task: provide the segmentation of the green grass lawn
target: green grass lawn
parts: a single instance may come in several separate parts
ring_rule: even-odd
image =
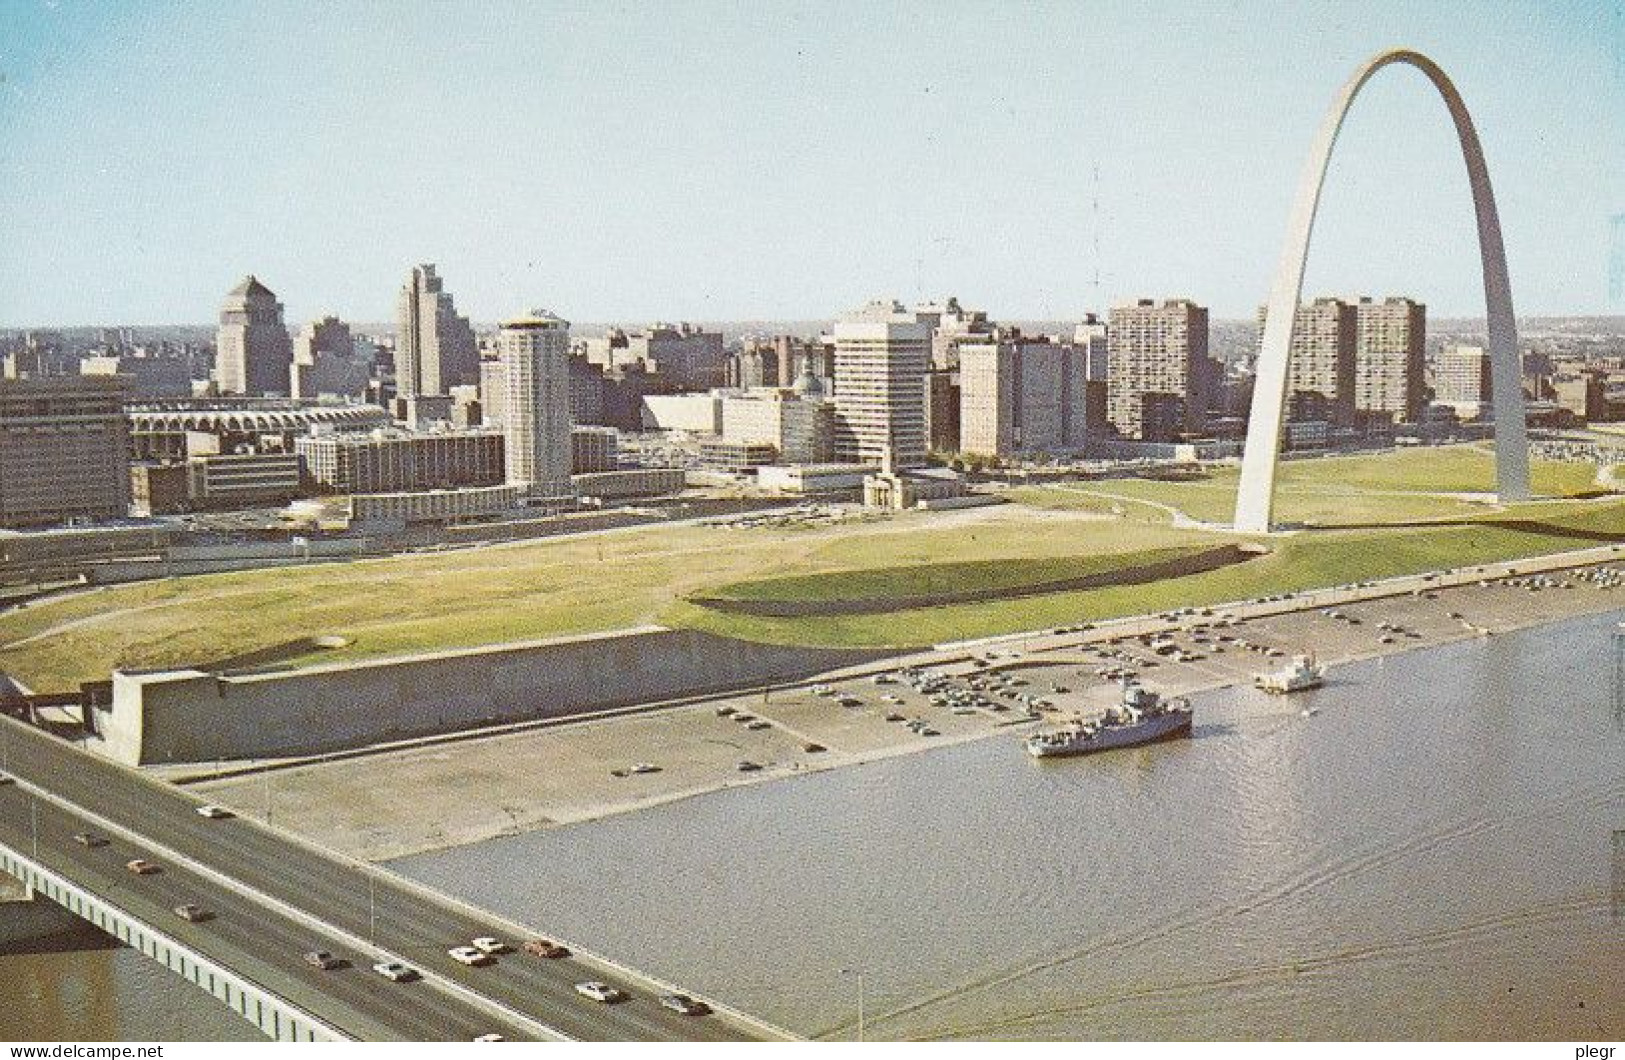
[[[1491,494],[1495,488],[1493,452],[1483,447],[1465,445],[1406,449],[1377,454],[1284,461],[1279,467],[1276,492],[1276,521],[1319,526],[1349,526],[1464,517],[1486,512],[1488,500],[1461,498],[1451,494]],[[1023,503],[1060,509],[1109,510],[1116,503],[1131,518],[1162,522],[1167,516],[1154,506],[1128,506],[1105,495],[1171,506],[1200,521],[1226,524],[1233,516],[1239,469],[1225,466],[1194,482],[1121,478],[1029,488],[1014,492]],[[1576,497],[1595,489],[1591,465],[1537,461],[1531,467],[1532,487],[1537,496]]]
[[[814,575],[796,575],[733,583],[707,595],[726,600],[818,602],[837,600],[878,600],[928,596],[944,593],[1017,589],[1167,561],[1201,552],[1200,546],[1090,555],[970,561],[873,568]]]
[[[1625,500],[1577,507],[1553,504],[1521,506],[1514,518],[1483,517],[1475,521],[1418,528],[1313,531],[1270,540],[1271,554],[1244,564],[1145,585],[1118,586],[1010,600],[927,608],[874,615],[784,619],[718,613],[686,603],[674,604],[667,617],[673,623],[706,629],[719,634],[780,643],[915,646],[1183,607],[1204,605],[1351,582],[1583,548],[1614,540],[1625,541]],[[1534,526],[1512,525],[1517,520],[1529,520]]]
[[[1213,542],[1187,532],[1153,527],[1129,541],[1112,521],[1005,506],[949,515],[915,512],[856,527],[733,531],[697,526],[656,526],[585,538],[562,538],[480,549],[166,580],[115,587],[32,604],[0,615],[0,667],[42,692],[104,678],[111,668],[191,666],[283,645],[303,637],[337,634],[350,642],[343,648],[290,657],[289,662],[336,662],[418,651],[600,631],[668,619],[683,597],[774,572],[805,575],[856,569],[956,562],[1040,562]]]
[[[663,526],[478,549],[140,583],[43,601],[0,614],[0,668],[44,692],[104,678],[111,668],[196,666],[321,635],[343,636],[348,646],[299,656],[296,661],[339,661],[605,630],[654,621],[780,643],[915,645],[1456,565],[1581,547],[1586,533],[1625,540],[1625,500],[1531,504],[1498,514],[1425,492],[1489,488],[1492,462],[1482,451],[1459,447],[1282,465],[1282,519],[1318,511],[1355,525],[1449,517],[1473,519],[1462,525],[1321,530],[1268,539],[1273,554],[1232,567],[1155,583],[869,615],[784,620],[720,614],[687,602],[690,597],[724,593],[874,594],[877,585],[904,596],[949,580],[1000,589],[1134,565],[1158,551],[1206,549],[1243,537],[1171,527],[1167,512],[1143,504],[1114,502],[1052,486],[1010,492],[1014,505],[946,513],[912,512],[857,526],[788,530]],[[1228,519],[1234,473],[1193,484],[1116,480],[1076,485],[1178,505],[1199,518]],[[1591,481],[1589,469],[1540,465],[1535,488],[1550,493],[1579,492]],[[1515,515],[1550,525],[1518,528],[1507,521]]]

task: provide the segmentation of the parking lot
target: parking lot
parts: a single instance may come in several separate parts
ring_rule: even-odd
[[[1010,737],[1101,710],[1119,697],[1124,677],[1171,697],[1252,681],[1255,674],[1283,668],[1296,653],[1313,653],[1334,672],[1343,663],[1625,606],[1625,565],[1602,564],[1545,573],[1458,572],[1452,578],[1411,579],[1404,589],[1345,587],[1282,599],[1179,612],[935,652],[802,685],[637,712],[438,743],[204,783],[210,798],[255,815],[273,814],[276,822],[360,857],[384,858],[613,814],[741,784],[774,780],[1001,734]]]

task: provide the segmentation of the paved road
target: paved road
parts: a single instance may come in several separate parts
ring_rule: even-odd
[[[394,984],[373,973],[366,962],[356,961],[348,968],[322,972],[303,962],[303,953],[318,949],[342,952],[342,938],[321,933],[186,868],[167,862],[157,875],[137,876],[123,866],[136,856],[155,860],[150,850],[107,834],[99,826],[13,785],[0,787],[0,840],[27,855],[34,849],[34,824],[38,827],[37,861],[199,953],[347,1033],[369,1040],[465,1040],[494,1031],[516,1039],[535,1037],[531,1030],[517,1021],[499,1019],[473,1003],[450,995],[430,983]],[[190,923],[173,913],[175,905],[197,903],[213,914],[208,922]],[[109,838],[108,845],[92,849],[73,841],[73,834],[89,832]],[[199,1004],[216,1004],[199,995]]]
[[[246,819],[210,820],[194,812],[202,801],[9,719],[0,718],[0,769],[150,840],[151,846],[121,841],[90,851],[71,840],[73,831],[107,831],[40,802],[41,853],[49,865],[67,864],[65,875],[122,901],[145,902],[155,925],[183,940],[234,946],[279,975],[275,982],[300,986],[348,1008],[352,1017],[334,1021],[343,1028],[357,1027],[363,1036],[463,1040],[494,1030],[512,1038],[538,1036],[519,1020],[506,1020],[434,981],[394,985],[371,973],[372,951],[341,939],[344,933],[403,959],[446,984],[458,984],[572,1037],[587,1040],[749,1040],[763,1035],[719,1016],[685,1017],[659,1006],[654,987],[586,958],[548,960],[514,952],[481,969],[453,962],[445,950],[485,934],[520,942],[494,921],[393,876],[328,855]],[[0,789],[0,832],[10,841],[29,843],[28,794],[16,785]],[[575,993],[574,983],[588,979],[606,980],[626,989],[632,1000],[613,1005],[596,1004]],[[303,952],[320,947],[351,959],[355,968],[321,974],[300,964]],[[192,926],[175,917],[170,907],[188,899],[222,911],[217,919]],[[271,912],[280,901],[333,928],[318,940],[296,919]],[[140,879],[122,869],[124,862],[138,855],[165,863],[165,873]],[[230,877],[232,887],[222,887],[176,865],[170,852]],[[242,890],[271,899],[270,903],[242,895]]]

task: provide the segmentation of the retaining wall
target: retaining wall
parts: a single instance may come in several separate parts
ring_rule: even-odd
[[[811,649],[741,642],[693,631],[647,627],[623,632],[268,673],[212,674],[194,670],[113,674],[112,708],[97,720],[102,739],[91,744],[107,756],[131,765],[317,753],[501,722],[557,717],[807,677],[826,670],[891,655],[896,651]]]

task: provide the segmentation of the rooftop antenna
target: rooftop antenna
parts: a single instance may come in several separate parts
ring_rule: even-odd
[[[1102,307],[1100,200],[1100,169],[1097,161],[1093,167],[1092,198],[1091,202],[1093,229],[1092,237],[1093,259],[1093,275],[1090,283],[1092,298],[1092,307],[1098,312]]]

